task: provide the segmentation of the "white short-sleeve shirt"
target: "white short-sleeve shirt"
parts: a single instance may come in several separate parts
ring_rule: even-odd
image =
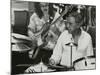
[[[78,46],[77,47],[75,46],[72,47],[72,60],[71,57],[71,46],[65,44],[67,44],[73,42],[72,37],[72,35],[67,32],[69,31],[65,30],[60,36],[58,39],[57,43],[55,47],[52,55],[50,59],[54,59],[57,65],[57,63],[60,63],[62,65],[70,67],[71,65],[71,60],[73,62],[78,59],[82,57],[90,56],[93,55],[93,51],[92,42],[90,35],[86,32],[82,30],[81,36],[80,37],[78,41]]]

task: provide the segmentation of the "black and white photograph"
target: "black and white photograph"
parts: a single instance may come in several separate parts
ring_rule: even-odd
[[[96,5],[75,4],[65,3],[42,2],[30,1],[29,1],[11,0],[11,11],[10,15],[11,19],[11,45],[11,73],[12,75],[21,74],[25,74],[44,73],[59,72],[76,71],[91,70],[95,70],[96,68]]]

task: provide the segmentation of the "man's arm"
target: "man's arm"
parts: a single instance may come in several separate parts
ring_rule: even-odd
[[[51,60],[55,61],[52,63],[57,64],[58,64],[61,58],[62,54],[62,50],[63,50],[62,46],[62,42],[63,36],[62,33],[58,39],[57,43],[53,51],[53,54],[50,59]]]
[[[36,29],[36,23],[34,21],[35,17],[36,17],[34,13],[33,13],[31,17],[30,16],[30,21],[28,27],[28,34],[31,39],[34,40],[35,36],[34,38],[35,27]]]

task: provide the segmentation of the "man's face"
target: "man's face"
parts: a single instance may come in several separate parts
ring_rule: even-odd
[[[49,4],[47,3],[40,3],[40,5],[42,12],[47,13],[48,13]]]
[[[66,27],[67,27],[69,33],[73,33],[78,27],[77,23],[75,22],[75,18],[73,17],[67,17]]]

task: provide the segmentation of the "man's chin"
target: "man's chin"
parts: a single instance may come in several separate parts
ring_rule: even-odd
[[[68,31],[71,35],[72,32],[69,30]]]

